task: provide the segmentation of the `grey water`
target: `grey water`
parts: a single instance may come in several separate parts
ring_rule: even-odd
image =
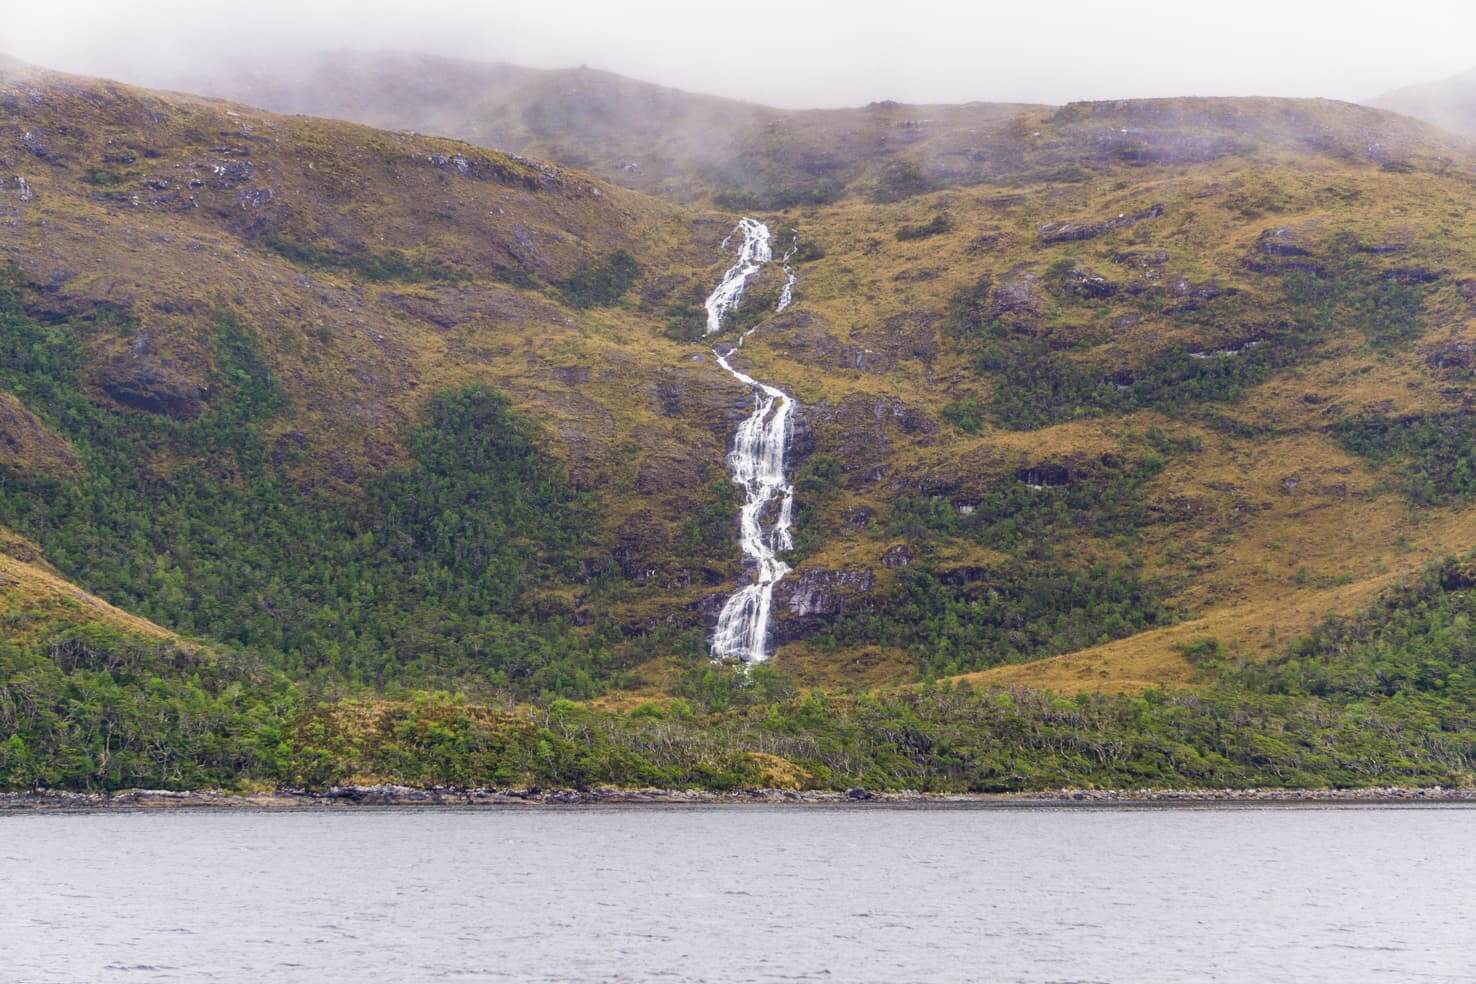
[[[1226,807],[1186,809],[1042,808],[551,808],[471,810],[352,810],[269,814],[244,810],[0,815],[0,980],[7,982],[308,981],[929,982],[1476,982],[1476,810],[1455,807]]]

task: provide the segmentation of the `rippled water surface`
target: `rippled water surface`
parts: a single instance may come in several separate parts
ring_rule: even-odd
[[[1476,811],[1459,808],[970,809],[604,808],[483,811],[199,812],[0,815],[0,981],[13,982],[603,981],[1068,982],[1476,981]]]

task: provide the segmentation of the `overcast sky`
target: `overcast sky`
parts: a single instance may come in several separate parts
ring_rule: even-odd
[[[587,65],[682,88],[790,107],[854,105],[886,97],[910,102],[982,100],[1047,102],[1156,95],[1287,95],[1363,99],[1400,85],[1439,78],[1476,67],[1476,3],[1471,0],[1020,0],[886,0],[751,0],[248,0],[0,0],[0,52],[49,67],[144,82],[204,71],[223,59],[341,48],[419,50],[482,60],[506,60],[537,67]]]

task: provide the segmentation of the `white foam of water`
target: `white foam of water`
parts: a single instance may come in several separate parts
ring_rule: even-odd
[[[759,381],[734,368],[729,361],[754,329],[750,329],[727,351],[712,350],[720,366],[754,393],[754,411],[739,425],[728,460],[733,482],[744,489],[745,501],[740,513],[740,543],[744,556],[755,566],[755,580],[728,597],[720,613],[710,650],[713,659],[754,664],[768,659],[767,639],[774,587],[791,569],[778,555],[792,547],[793,487],[785,477],[787,447],[792,430],[793,400],[779,389]],[[707,301],[708,335],[720,330],[722,315],[736,305],[747,282],[772,256],[767,225],[745,217],[734,232],[743,236],[739,257]],[[789,306],[795,276],[786,267],[788,278],[777,311]]]
[[[737,260],[725,273],[719,284],[706,300],[707,323],[706,334],[713,334],[720,331],[723,316],[738,304],[749,281],[763,266],[772,260],[769,229],[764,223],[746,217],[741,219],[735,232],[743,236]],[[723,249],[732,238],[732,234],[723,241]]]

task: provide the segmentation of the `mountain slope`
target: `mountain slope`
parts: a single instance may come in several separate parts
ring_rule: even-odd
[[[534,696],[665,695],[707,685],[705,638],[720,602],[743,580],[724,450],[752,402],[700,342],[703,299],[732,257],[721,247],[737,216],[679,207],[567,170],[453,142],[17,68],[0,77],[0,248],[7,259],[2,386],[12,440],[0,515],[75,583],[177,632],[249,648],[289,674],[338,686],[447,686]],[[941,162],[951,139],[972,169],[879,196],[876,170],[834,202],[760,211],[798,275],[794,305],[775,314],[784,273],[764,267],[720,339],[757,328],[733,363],[799,400],[792,469],[797,489],[795,570],[776,592],[775,667],[801,683],[850,688],[972,673],[1069,689],[1120,690],[1193,679],[1187,649],[1210,637],[1243,657],[1270,656],[1328,612],[1354,611],[1394,577],[1467,544],[1474,510],[1468,463],[1476,243],[1469,231],[1471,152],[1434,129],[1376,110],[1325,101],[1189,99],[1026,108],[966,107],[908,147]],[[1010,122],[978,134],[957,122],[984,112]],[[878,107],[841,116],[905,117],[906,107]]]
[[[218,69],[215,75],[156,81],[287,112],[300,112],[461,138],[483,146],[563,162],[628,187],[683,202],[708,199],[734,209],[773,209],[825,203],[853,193],[888,202],[946,187],[986,182],[1014,185],[1042,181],[1081,181],[1106,175],[1124,164],[1197,163],[1269,145],[1335,155],[1404,154],[1415,143],[1436,154],[1439,140],[1391,117],[1334,103],[1284,100],[1156,100],[1074,107],[1059,117],[1052,107],[982,103],[918,106],[884,102],[853,109],[792,111],[682,92],[590,69],[540,70],[403,53],[340,52],[299,59]]]
[[[1443,80],[1413,85],[1390,91],[1370,101],[1370,105],[1416,118],[1469,138],[1476,138],[1476,69]]]
[[[806,117],[788,137],[733,137],[761,184],[682,161],[664,194],[754,201],[776,248],[714,337],[701,302],[732,262],[735,214],[682,206],[570,170],[456,142],[10,66],[0,69],[0,507],[7,633],[0,649],[0,786],[364,782],[840,786],[1012,789],[1076,783],[1469,782],[1468,562],[1429,563],[1470,549],[1476,533],[1476,159],[1467,143],[1392,113],[1327,101],[1195,99],[941,110],[886,106]],[[787,472],[796,487],[793,568],[775,590],[771,663],[744,674],[709,663],[707,640],[722,600],[746,581],[725,454],[754,397],[717,363],[714,342],[734,365],[796,400]],[[1069,706],[1051,694],[900,687],[940,679],[1081,693]],[[569,111],[559,133],[595,146],[609,121]],[[798,173],[843,182],[822,195],[772,196]],[[843,171],[803,169],[815,140],[833,140]]]

